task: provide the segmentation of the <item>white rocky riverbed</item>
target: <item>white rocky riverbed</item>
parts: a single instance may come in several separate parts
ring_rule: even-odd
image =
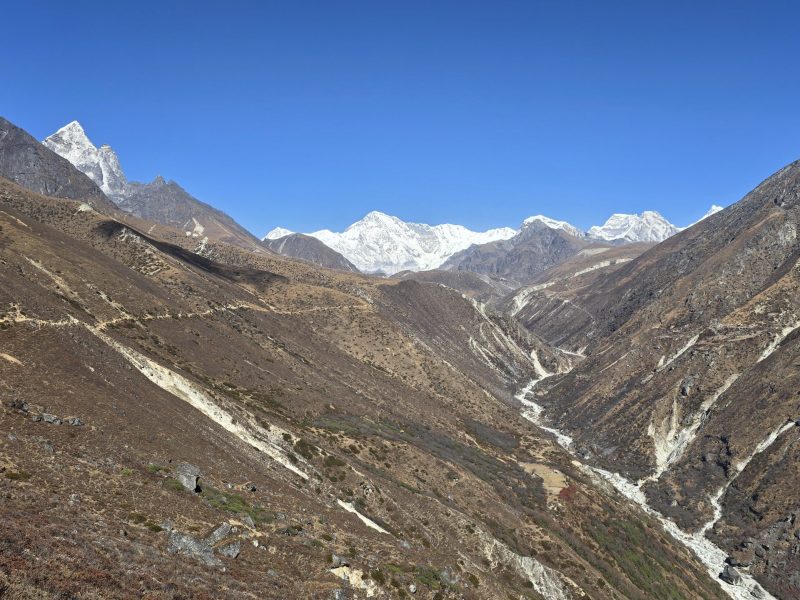
[[[713,518],[696,532],[691,533],[683,531],[672,521],[650,506],[641,486],[649,479],[634,482],[618,474],[585,464],[578,459],[573,450],[573,441],[571,437],[560,431],[546,425],[543,418],[543,408],[528,397],[538,383],[552,375],[542,368],[537,358],[534,358],[536,377],[525,385],[514,397],[523,405],[522,415],[542,430],[554,435],[558,443],[573,455],[580,467],[597,481],[607,483],[647,513],[657,519],[671,536],[695,554],[708,571],[709,575],[717,580],[727,594],[734,600],[774,599],[745,569],[737,569],[740,579],[740,583],[732,584],[718,578],[726,566],[727,554],[704,535],[721,516],[720,499],[730,482],[720,490],[720,494],[716,497],[715,512]],[[739,474],[755,455],[767,449],[790,424],[786,424],[758,446],[752,455],[740,463]]]

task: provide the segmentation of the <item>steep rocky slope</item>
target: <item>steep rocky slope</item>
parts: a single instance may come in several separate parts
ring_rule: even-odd
[[[721,598],[723,592],[696,561],[649,517],[595,484],[550,437],[521,417],[512,399],[520,380],[569,368],[571,359],[505,319],[441,286],[410,281],[396,282],[336,272],[210,240],[202,256],[193,252],[197,241],[163,227],[156,237],[145,222],[107,218],[74,202],[44,198],[0,180],[0,452],[3,529],[0,535],[0,589],[14,597],[291,598],[397,597],[530,598]]]
[[[548,379],[539,399],[550,421],[571,433],[575,449],[588,460],[636,481],[655,507],[690,531],[701,531],[722,545],[735,565],[746,568],[778,598],[800,598],[800,533],[797,520],[800,483],[797,455],[800,438],[800,370],[797,363],[800,352],[800,244],[797,237],[800,218],[800,161],[777,172],[742,200],[660,244],[603,277],[596,277],[590,288],[556,300],[576,307],[560,315],[557,305],[533,293],[530,299],[521,298],[518,315],[543,336],[587,355],[569,374]],[[541,310],[548,314],[548,324],[536,319]],[[588,318],[575,320],[574,312],[583,312]]]
[[[97,209],[110,213],[114,213],[114,206],[91,179],[72,166],[69,162],[42,145],[26,132],[0,116],[0,177],[4,177],[26,188],[38,193],[70,199],[82,199]]]
[[[592,337],[592,327],[597,318],[585,307],[590,304],[584,298],[593,297],[597,288],[609,275],[647,250],[652,244],[641,243],[615,246],[589,246],[564,261],[540,273],[527,285],[515,290],[498,303],[503,310],[512,315],[525,326],[553,344],[577,352],[588,345],[587,338]]]
[[[450,257],[442,266],[442,270],[459,271],[468,271],[486,275],[505,280],[516,287],[527,283],[539,273],[567,259],[592,243],[583,237],[577,237],[560,227],[552,227],[539,220],[533,220],[525,223],[517,235],[509,239],[474,245]]]
[[[214,240],[237,245],[252,251],[262,251],[258,240],[227,214],[193,197],[174,181],[168,181],[159,176],[149,183],[130,182],[127,186],[125,194],[118,204],[122,210],[142,219],[184,231],[186,235],[198,239]]]
[[[345,271],[358,272],[357,268],[348,260],[344,256],[330,248],[316,238],[301,234],[292,233],[276,238],[265,237],[262,241],[263,245],[272,251],[283,256],[300,259],[322,267]]]
[[[506,296],[515,286],[509,282],[482,274],[465,271],[432,270],[430,271],[405,271],[395,274],[394,278],[439,284],[454,289],[471,298],[486,303],[491,303],[498,298]]]

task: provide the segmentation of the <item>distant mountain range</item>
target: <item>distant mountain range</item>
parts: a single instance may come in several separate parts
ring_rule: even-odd
[[[404,270],[425,270],[437,267],[453,254],[472,245],[513,237],[517,232],[510,228],[491,229],[485,232],[476,232],[459,225],[446,224],[433,226],[406,222],[398,218],[377,211],[373,211],[341,233],[323,230],[308,234],[340,253],[364,272],[392,274]],[[267,233],[267,239],[274,239],[277,233],[285,233],[284,228]]]
[[[643,242],[658,243],[682,230],[653,210],[638,214],[614,214],[603,224],[584,231],[566,222],[539,215],[526,218],[519,228],[504,227],[478,232],[456,224],[432,225],[408,222],[374,210],[341,233],[325,229],[307,234],[298,234],[281,227],[274,228],[260,242],[228,215],[196,199],[175,182],[159,176],[149,183],[128,181],[117,155],[109,145],[94,146],[79,122],[73,121],[42,141],[43,147],[27,144],[38,152],[49,150],[68,161],[84,174],[119,208],[134,216],[183,231],[204,247],[208,240],[227,242],[252,250],[268,249],[273,252],[335,269],[392,275],[404,271],[416,272],[437,269],[468,271],[506,279],[515,284],[526,284],[531,277],[595,242],[618,244]],[[41,188],[45,193],[54,193],[51,185]],[[722,208],[712,206],[706,217]],[[554,235],[547,232],[559,232],[564,235]]]
[[[539,215],[526,218],[519,229],[506,227],[477,232],[458,225],[447,224],[431,226],[426,224],[411,223],[377,211],[373,211],[338,234],[327,229],[306,234],[318,239],[342,255],[364,272],[394,274],[403,271],[426,271],[439,268],[457,268],[459,261],[454,259],[470,249],[492,244],[490,253],[501,253],[520,246],[530,236],[532,224],[539,224],[537,230],[561,231],[573,239],[567,244],[577,248],[596,241],[615,244],[645,242],[658,243],[686,228],[674,226],[658,212],[648,210],[640,214],[613,214],[604,224],[585,231],[566,222]],[[294,234],[290,229],[277,227],[265,235],[264,240],[276,240]],[[704,218],[723,208],[713,205]],[[544,269],[555,263],[545,261]],[[484,268],[475,272],[485,272]]]

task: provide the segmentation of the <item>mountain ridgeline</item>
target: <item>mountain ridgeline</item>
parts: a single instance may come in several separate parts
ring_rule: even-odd
[[[228,215],[193,197],[174,181],[168,181],[158,175],[150,184],[128,181],[121,167],[118,157],[110,146],[104,145],[98,149],[89,139],[80,123],[73,121],[44,140],[42,145],[64,158],[92,180],[122,210],[139,218],[164,226],[184,231],[188,237],[229,243],[254,251],[259,251],[261,247],[257,239]]]

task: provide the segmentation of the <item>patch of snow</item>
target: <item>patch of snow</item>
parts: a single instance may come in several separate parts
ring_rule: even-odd
[[[712,204],[708,211],[697,221],[693,223],[686,227],[686,228],[690,227],[719,212],[724,209],[723,207],[715,204]]]
[[[279,239],[293,234],[294,232],[285,228],[281,227],[276,227],[267,233],[261,240],[270,240]]]
[[[539,223],[551,229],[560,229],[576,237],[580,238],[585,236],[585,233],[581,230],[567,222],[553,219],[542,215],[537,215],[526,218],[523,222],[523,226]]]
[[[553,279],[544,283],[534,285],[525,287],[518,290],[512,298],[510,310],[512,316],[516,315],[526,306],[528,301],[533,293],[550,287],[556,284],[582,275],[593,271],[628,262],[632,260],[631,258],[619,258],[599,262],[595,264],[575,272],[565,277],[558,279]],[[602,248],[597,252],[591,252],[587,254],[595,254],[607,251],[609,248]]]

